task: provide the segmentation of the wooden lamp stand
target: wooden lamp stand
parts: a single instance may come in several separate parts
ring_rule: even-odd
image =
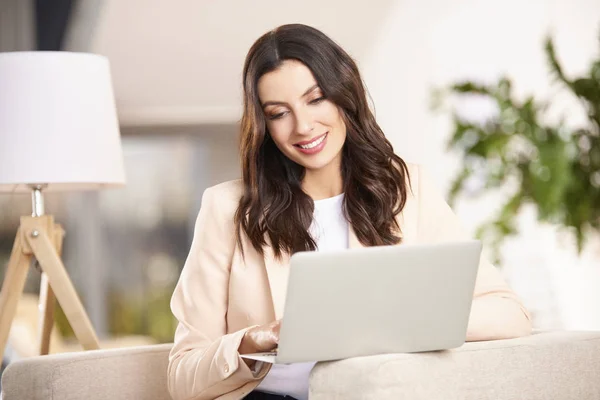
[[[22,216],[0,293],[0,360],[2,359],[12,323],[16,313],[18,303],[22,295],[30,265],[33,258],[37,261],[42,272],[40,294],[40,311],[38,343],[38,351],[41,356],[49,353],[50,335],[53,326],[55,299],[59,302],[78,340],[85,350],[99,349],[99,342],[91,323],[60,258],[64,233],[62,227],[54,222],[54,218],[43,213],[42,185],[33,187],[32,199],[34,211],[33,216]]]

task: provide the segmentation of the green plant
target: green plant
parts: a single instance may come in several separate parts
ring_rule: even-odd
[[[493,85],[481,85],[471,81],[457,83],[441,91],[442,99],[452,96],[481,96],[493,102],[497,108],[497,114],[488,120],[479,122],[467,120],[453,112],[453,132],[447,148],[460,152],[464,160],[462,167],[453,181],[448,199],[452,204],[458,195],[467,191],[467,183],[470,178],[480,178],[485,184],[472,195],[478,195],[489,190],[503,188],[512,192],[493,219],[479,227],[477,236],[491,245],[498,259],[499,246],[506,237],[517,232],[516,217],[523,204],[533,204],[537,210],[538,220],[559,225],[574,232],[580,253],[590,231],[600,232],[600,57],[594,61],[585,76],[570,79],[565,75],[556,55],[552,38],[548,37],[545,42],[545,50],[552,75],[557,83],[577,97],[587,116],[587,122],[582,126],[573,129],[566,125],[563,118],[556,124],[547,123],[551,102],[540,102],[532,96],[520,100],[514,95],[511,82],[506,76]]]

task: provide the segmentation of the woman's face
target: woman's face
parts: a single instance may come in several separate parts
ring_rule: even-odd
[[[258,94],[264,112],[268,130],[276,145],[283,154],[293,161],[309,170],[319,170],[329,165],[333,162],[338,163],[341,159],[341,151],[346,138],[346,128],[339,108],[332,102],[324,97],[310,69],[300,62],[292,60],[286,60],[278,69],[262,76],[258,82]]]

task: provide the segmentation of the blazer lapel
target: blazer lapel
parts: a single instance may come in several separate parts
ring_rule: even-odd
[[[412,244],[418,242],[418,206],[412,194],[409,194],[405,205],[397,220],[401,229],[402,235],[402,244]]]
[[[279,259],[275,258],[272,247],[269,245],[265,247],[264,256],[265,269],[267,274],[276,320],[283,318],[283,311],[287,289],[287,285],[289,274],[289,255],[285,254]]]

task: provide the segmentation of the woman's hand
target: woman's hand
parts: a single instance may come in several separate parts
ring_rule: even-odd
[[[245,333],[238,350],[240,354],[248,354],[262,352],[268,352],[274,350],[278,344],[281,319],[268,324],[252,328],[245,332]],[[248,359],[244,359],[244,361],[248,367],[252,368],[256,361]]]
[[[239,349],[239,354],[247,354],[261,352],[268,352],[274,350],[277,346],[279,340],[279,336],[281,320],[279,320],[268,324],[252,328],[247,331],[246,332],[241,342]]]

